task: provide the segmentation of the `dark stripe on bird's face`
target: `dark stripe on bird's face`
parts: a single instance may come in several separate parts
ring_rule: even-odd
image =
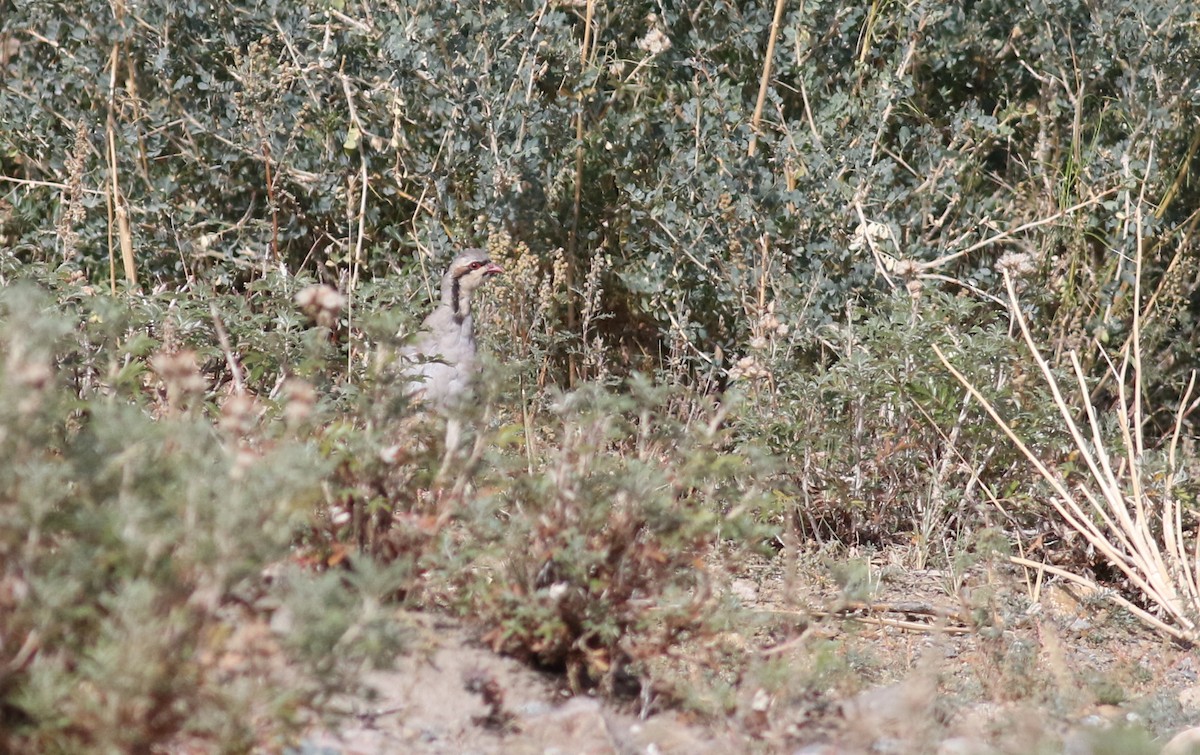
[[[479,280],[469,281],[469,290],[477,287],[484,277],[502,272],[500,268],[489,261],[486,257],[482,259],[471,259],[457,268],[452,268],[450,274],[450,305],[456,322],[460,322],[468,314],[469,304],[465,306],[462,301],[463,289],[463,279],[474,274]]]

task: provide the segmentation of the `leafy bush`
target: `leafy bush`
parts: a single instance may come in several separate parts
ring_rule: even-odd
[[[244,744],[252,734],[215,723],[245,689],[165,654],[164,636],[199,659],[237,623],[226,611],[264,567],[289,555],[321,576],[310,592],[340,606],[325,616],[305,602],[306,571],[281,588],[301,634],[271,640],[317,663],[317,677],[337,677],[347,633],[381,649],[396,641],[378,605],[396,597],[417,606],[453,606],[482,617],[497,646],[568,670],[576,685],[656,681],[650,658],[710,619],[710,555],[758,546],[764,523],[853,545],[916,542],[913,564],[951,557],[956,534],[991,524],[1048,526],[1042,492],[931,353],[947,351],[1051,465],[1069,475],[1074,453],[1046,418],[1051,408],[1012,343],[1010,306],[996,295],[1002,269],[1020,269],[1022,312],[1057,370],[1079,349],[1091,387],[1074,408],[1120,406],[1105,364],[1129,348],[1135,310],[1142,326],[1140,391],[1167,407],[1187,384],[1196,355],[1195,234],[1196,87],[1187,42],[1190,2],[1115,2],[786,4],[777,29],[767,5],[510,2],[471,8],[429,0],[248,6],[0,0],[0,282],[40,278],[53,300],[7,293],[5,379],[21,397],[4,407],[5,447],[16,461],[3,479],[6,614],[0,616],[4,714],[23,728],[12,746],[138,748],[190,736]],[[451,250],[485,241],[512,276],[477,316],[497,373],[468,412],[476,429],[444,486],[435,478],[442,418],[414,417],[385,355],[413,326]],[[113,637],[156,627],[160,662],[128,670]],[[104,668],[125,686],[103,699],[97,682],[71,694],[65,681]],[[1168,410],[1142,418],[1147,436],[1168,437],[1177,417]],[[786,491],[787,513],[755,503],[763,490]],[[166,718],[145,717],[147,691],[158,688]],[[659,396],[632,376],[641,372],[675,391]],[[1185,446],[1194,430],[1193,406],[1178,416]],[[50,710],[79,711],[74,729]],[[268,719],[289,722],[290,701]]]
[[[848,325],[815,329],[783,328],[775,315],[769,315],[752,352],[736,369],[736,387],[747,395],[748,408],[737,417],[738,435],[757,439],[771,450],[803,498],[796,512],[798,530],[809,539],[839,541],[851,546],[913,545],[914,564],[951,561],[962,537],[992,518],[992,498],[1000,497],[1025,528],[1035,526],[1039,510],[1025,495],[1010,498],[1007,492],[1030,480],[1013,448],[997,443],[984,412],[944,369],[931,347],[938,346],[957,355],[970,355],[964,361],[977,383],[985,385],[1046,455],[1061,453],[1067,439],[1053,429],[1051,407],[1028,377],[1004,323],[972,300],[928,292],[916,297],[898,293],[871,311],[851,312]],[[805,368],[806,355],[821,347],[838,352],[838,359],[826,365]],[[950,330],[938,323],[974,323],[969,329]]]
[[[879,290],[914,278],[956,291],[993,288],[996,257],[1015,248],[1034,253],[1049,331],[1066,342],[1084,332],[1104,332],[1116,346],[1124,340],[1134,198],[1161,199],[1144,217],[1147,286],[1162,289],[1155,302],[1162,346],[1189,344],[1191,307],[1169,273],[1191,256],[1188,169],[1196,152],[1188,115],[1198,104],[1182,42],[1189,4],[1172,0],[1091,8],[1081,3],[807,4],[784,13],[761,116],[754,115],[770,14],[765,7],[668,9],[635,2],[595,6],[585,33],[585,6],[500,4],[481,12],[418,0],[341,11],[318,4],[240,9],[187,3],[116,13],[107,5],[50,2],[14,5],[0,70],[0,106],[10,127],[0,133],[0,167],[17,182],[0,209],[0,235],[23,259],[68,260],[99,281],[119,266],[125,240],[142,283],[198,277],[237,282],[281,265],[356,286],[418,250],[422,265],[501,226],[548,268],[561,248],[567,336],[580,337],[583,282],[595,258],[608,259],[601,310],[612,315],[608,346],[637,354],[682,342],[691,361],[714,354],[743,355],[765,297],[813,325],[843,318],[847,301],[875,299]],[[128,207],[128,228],[114,208],[113,179]],[[111,103],[103,129],[94,123],[94,103]]]
[[[357,618],[373,594],[368,586],[337,579],[340,601],[324,603],[325,620],[274,630],[268,627],[273,608],[285,600],[295,614],[311,603],[308,596],[279,592],[265,575],[286,559],[297,531],[308,523],[328,467],[314,443],[250,433],[229,408],[216,425],[202,411],[207,380],[187,350],[144,355],[152,338],[122,306],[97,297],[57,302],[25,284],[7,288],[0,303],[0,384],[11,399],[0,408],[0,450],[7,461],[0,473],[0,600],[0,658],[5,671],[0,681],[1,749],[20,752],[75,751],[148,752],[165,745],[191,743],[223,750],[242,750],[284,739],[346,679],[340,675],[363,659],[366,645],[342,641],[332,662],[319,641],[305,639],[322,628],[376,624],[379,618]]]
[[[519,469],[522,460],[504,452],[490,455],[477,480],[480,494],[460,502],[459,527],[448,531],[443,555],[425,560],[431,568],[428,588],[488,628],[484,638],[495,647],[550,668],[565,669],[575,690],[598,683],[608,691],[654,683],[653,660],[669,655],[680,640],[710,634],[722,621],[726,557],[765,548],[773,530],[764,524],[775,515],[774,497],[765,485],[766,460],[749,445],[733,447],[729,430],[722,427],[729,408],[710,404],[682,421],[668,413],[666,392],[638,378],[627,395],[611,394],[592,384],[558,398],[554,411],[559,426],[549,428],[529,473]]]

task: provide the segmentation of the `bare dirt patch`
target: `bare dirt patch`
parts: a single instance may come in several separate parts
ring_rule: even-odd
[[[1155,753],[1176,733],[1200,722],[1200,665],[1190,650],[1165,640],[1099,600],[1049,583],[1036,587],[1011,567],[975,567],[962,574],[900,568],[883,555],[864,560],[866,584],[847,585],[837,569],[807,568],[789,597],[777,564],[765,562],[733,583],[746,609],[764,620],[747,631],[738,707],[727,716],[705,717],[674,710],[639,717],[644,701],[603,701],[566,692],[564,680],[491,652],[462,622],[427,615],[417,618],[416,642],[394,670],[373,673],[368,680],[378,695],[345,701],[355,712],[355,723],[336,732],[314,732],[302,746],[302,753],[698,753],[713,752],[866,753]],[[817,675],[814,670],[832,658],[837,664]]]

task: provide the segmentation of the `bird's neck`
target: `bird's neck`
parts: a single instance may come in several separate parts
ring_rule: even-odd
[[[448,276],[443,283],[441,299],[441,304],[450,309],[456,322],[460,323],[471,315],[471,294],[470,290],[462,286],[459,278]]]

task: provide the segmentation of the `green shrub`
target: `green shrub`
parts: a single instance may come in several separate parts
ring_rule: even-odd
[[[7,288],[0,299],[0,385],[7,399],[0,409],[0,590],[0,717],[0,749],[13,752],[149,752],[165,746],[204,743],[205,747],[230,752],[286,740],[308,711],[317,711],[345,679],[334,673],[386,643],[340,641],[337,655],[308,635],[373,621],[361,611],[380,600],[367,585],[339,580],[340,601],[328,601],[324,623],[311,622],[275,632],[267,624],[281,597],[266,575],[287,558],[296,534],[309,522],[329,466],[313,442],[249,434],[226,413],[215,424],[203,409],[208,379],[182,351],[145,358],[147,332],[127,328],[137,319],[114,303],[91,297],[87,308],[66,300],[58,307],[45,293],[24,284]],[[289,599],[296,614],[310,603],[303,597]]]
[[[653,662],[668,655],[680,640],[706,636],[726,620],[722,587],[727,556],[745,555],[768,545],[775,508],[764,474],[766,463],[749,445],[735,449],[723,424],[727,407],[701,406],[686,420],[673,417],[667,409],[668,395],[639,377],[628,395],[613,394],[591,384],[559,398],[553,410],[557,426],[548,427],[530,472],[521,469],[522,460],[503,447],[488,455],[475,482],[479,493],[452,504],[457,525],[446,532],[444,544],[425,560],[431,597],[451,603],[487,630],[484,638],[495,647],[550,668],[565,669],[575,689],[598,684],[611,691],[655,682]]]
[[[6,293],[4,447],[15,463],[0,474],[5,578],[0,699],[18,733],[11,746],[130,748],[191,736],[244,744],[252,734],[216,723],[250,687],[222,683],[153,643],[146,668],[130,669],[113,638],[145,629],[203,659],[220,658],[237,622],[223,612],[265,567],[289,555],[320,575],[309,593],[338,607],[326,616],[305,599],[310,572],[293,573],[282,592],[302,634],[270,640],[316,663],[319,678],[345,681],[337,666],[360,658],[342,642],[350,634],[381,650],[397,641],[378,605],[453,606],[482,617],[496,646],[569,671],[575,686],[656,680],[651,658],[710,619],[710,555],[756,546],[781,512],[755,504],[761,490],[781,490],[801,535],[859,545],[917,543],[916,565],[972,547],[954,536],[982,526],[1045,523],[1038,487],[931,354],[933,345],[951,353],[1046,459],[1069,475],[1073,461],[1046,422],[1047,401],[1029,379],[997,290],[1001,263],[1021,267],[1022,304],[1055,366],[1094,338],[1083,366],[1093,377],[1130,342],[1133,307],[1141,307],[1144,394],[1169,407],[1196,363],[1195,228],[1198,91],[1188,45],[1191,2],[1115,2],[786,4],[773,61],[762,59],[772,20],[769,5],[616,3],[587,4],[508,2],[470,8],[436,1],[237,5],[0,1],[0,283],[40,279],[52,298]],[[414,418],[384,355],[415,325],[452,249],[485,242],[511,271],[478,320],[497,372],[470,413],[476,433],[441,487],[440,418]],[[67,679],[115,673],[113,694],[66,691]],[[676,390],[659,396],[631,376],[641,372]],[[1114,402],[1104,382],[1086,399],[1103,411]],[[1148,435],[1171,430],[1173,414],[1148,417]],[[287,723],[296,709],[289,701],[266,718]],[[336,307],[304,298],[319,283]],[[270,613],[249,600],[250,627]]]
[[[757,440],[780,459],[780,466],[803,494],[796,515],[800,532],[814,540],[833,539],[852,546],[915,545],[915,564],[951,559],[960,531],[978,528],[992,510],[989,495],[1006,498],[1010,486],[1031,478],[1012,448],[998,444],[981,407],[974,403],[939,363],[931,344],[960,356],[979,384],[989,385],[998,401],[1050,456],[1066,447],[1060,433],[1052,433],[1052,407],[1024,374],[1021,354],[1006,333],[1006,323],[972,300],[927,291],[917,298],[897,293],[871,311],[854,311],[848,324],[808,330],[796,326],[781,334],[774,325],[759,338],[750,358],[739,366],[736,388],[747,396],[747,410],[737,416],[738,437]],[[1007,501],[1015,515],[1037,514],[1040,509],[1024,495]],[[806,366],[811,352],[825,347],[838,356],[824,365]],[[950,328],[948,323],[974,323],[970,329]]]
[[[334,9],[319,3],[248,8],[186,3],[115,13],[108,3],[8,2],[5,46],[0,55],[0,167],[11,182],[0,204],[0,243],[21,258],[77,266],[95,283],[121,268],[120,240],[127,237],[142,286],[203,279],[240,285],[281,267],[355,287],[416,254],[425,277],[435,277],[451,246],[478,243],[499,227],[508,230],[548,269],[561,248],[566,338],[581,339],[584,282],[594,260],[604,260],[605,345],[641,369],[677,350],[686,365],[707,370],[716,349],[740,359],[767,299],[812,326],[845,319],[848,304],[867,303],[913,277],[956,293],[993,289],[996,259],[1014,249],[1033,254],[1043,321],[1054,341],[1069,345],[1085,333],[1103,334],[1117,348],[1128,334],[1130,264],[1139,238],[1146,253],[1143,289],[1157,289],[1153,334],[1161,348],[1194,350],[1194,308],[1176,271],[1196,254],[1189,239],[1195,182],[1187,180],[1197,147],[1190,118],[1198,103],[1184,40],[1191,6],[1182,0],[1122,1],[1100,9],[1076,2],[842,5],[816,2],[786,9],[759,119],[754,115],[771,9],[725,5],[684,10],[631,1],[596,6],[585,34],[583,6],[504,3],[473,11],[425,0]],[[130,209],[128,230],[107,210],[114,180]],[[1165,365],[1161,381],[1178,384],[1177,370]],[[1134,205],[1149,201],[1136,234]],[[104,123],[96,123],[97,102],[109,109]]]

